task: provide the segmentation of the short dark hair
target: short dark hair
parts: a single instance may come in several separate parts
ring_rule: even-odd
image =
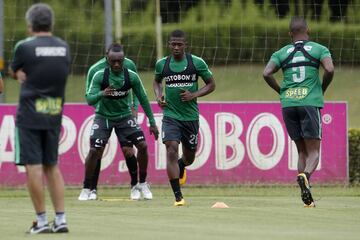
[[[308,27],[306,20],[303,17],[297,16],[293,16],[291,20],[289,26],[290,32],[294,33],[298,33],[307,32],[305,31],[309,28]]]
[[[172,37],[177,38],[183,38],[185,39],[186,37],[185,32],[181,30],[177,29],[178,30],[174,30],[172,33],[171,31],[170,38]]]
[[[117,52],[122,52],[123,50],[123,46],[121,44],[117,43],[112,43],[108,48],[106,52],[107,55],[110,51]]]
[[[54,21],[53,16],[54,18],[54,14],[52,8],[47,4],[42,3],[38,3],[33,5],[27,10],[25,17],[27,24],[31,27],[34,32],[43,32],[41,31],[47,32],[51,31]]]

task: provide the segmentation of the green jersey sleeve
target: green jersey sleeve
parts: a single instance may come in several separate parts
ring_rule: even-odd
[[[196,69],[198,74],[205,82],[214,75],[212,73],[209,69],[208,66],[205,61],[201,58],[197,57],[193,55],[192,54],[193,60],[193,61],[195,68]]]
[[[131,59],[127,58],[125,58],[124,63],[124,67],[136,73],[137,73],[137,68],[135,64]],[[135,108],[136,111],[138,111],[139,101],[133,91],[132,90],[132,94],[133,106],[131,107]]]
[[[270,61],[274,63],[277,67],[280,67],[281,63],[279,56],[279,52],[278,51],[274,53],[273,53],[270,59]]]
[[[89,87],[88,93],[86,95],[86,99],[88,104],[91,105],[96,105],[102,97],[101,85],[103,77],[104,70],[100,70],[94,74],[93,78]]]
[[[162,75],[163,69],[165,65],[166,60],[166,56],[165,58],[163,58],[157,61],[155,65],[155,79],[159,81],[162,80]]]
[[[151,126],[156,126],[155,121],[151,107],[146,93],[145,89],[139,76],[134,72],[130,70],[129,72],[132,89],[135,94],[139,100],[140,103],[149,120]]]
[[[324,58],[328,57],[331,57],[331,53],[330,53],[329,49],[324,46],[322,46],[322,48],[320,56],[320,60],[321,62]]]

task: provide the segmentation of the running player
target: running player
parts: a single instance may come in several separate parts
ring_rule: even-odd
[[[148,195],[152,194],[148,188],[148,191],[144,188],[146,180],[147,174],[147,162],[137,162],[134,150],[131,142],[129,140],[128,142],[119,144],[122,146],[122,150],[125,160],[131,179],[130,186],[131,184],[130,197],[133,200],[137,200],[141,199],[142,195]],[[97,161],[97,165],[95,169],[94,175],[89,179],[84,179],[83,186],[83,190],[80,195],[78,199],[82,201],[89,200],[97,200],[97,187],[101,166],[101,157]],[[86,80],[86,96],[87,94],[92,80],[95,73],[100,70],[110,67],[110,66],[106,58],[106,56],[98,61],[89,68]],[[137,68],[133,61],[125,57],[123,62],[124,67],[133,71],[137,73]],[[137,118],[138,106],[139,102],[135,94],[132,93],[133,99],[133,104],[132,109],[134,117]],[[146,192],[141,192],[143,188]],[[138,171],[138,163],[139,165],[139,174]],[[139,182],[138,179],[138,174],[139,176]]]
[[[162,58],[156,63],[155,70],[155,78],[153,84],[155,94],[158,105],[163,109],[164,116],[162,123],[162,140],[166,147],[167,157],[167,172],[170,183],[175,196],[175,201],[174,206],[183,206],[185,202],[182,195],[180,185],[184,184],[186,179],[186,174],[185,167],[190,165],[194,162],[198,139],[199,123],[199,113],[198,109],[197,98],[211,93],[215,88],[215,82],[212,74],[204,60],[194,55],[185,53],[186,43],[185,33],[180,30],[175,30],[170,34],[169,47],[171,52],[170,56]],[[202,88],[198,89],[198,76],[201,76],[205,84]],[[180,159],[178,155],[178,148],[181,141],[183,154]],[[165,96],[163,92],[162,80],[165,79]]]
[[[134,72],[124,67],[123,68],[124,56],[122,45],[114,43],[110,47],[107,54],[107,58],[110,68],[101,69],[95,73],[89,87],[86,97],[88,104],[96,107],[95,112],[96,114],[92,128],[90,139],[90,150],[85,162],[85,179],[90,180],[81,193],[79,199],[83,195],[85,191],[88,192],[98,159],[100,159],[113,129],[114,128],[120,144],[128,144],[129,142],[137,147],[138,153],[138,161],[146,167],[148,162],[147,144],[143,133],[132,113],[132,101],[130,91],[131,90],[136,94],[150,122],[150,133],[154,135],[156,140],[158,136],[158,132],[148,99],[139,76]],[[147,183],[143,182],[141,185],[141,189],[144,199],[152,199],[152,194]]]
[[[280,99],[282,107],[283,118],[289,135],[296,145],[298,152],[298,172],[297,181],[301,190],[301,197],[305,207],[314,207],[315,205],[310,189],[310,185],[309,181],[319,162],[319,157],[321,136],[322,132],[320,111],[324,104],[323,95],[333,78],[334,68],[331,56],[329,50],[325,47],[315,42],[309,41],[309,30],[305,19],[301,17],[293,17],[290,23],[290,35],[292,42],[273,54],[264,71],[263,76],[268,85],[280,94]],[[280,69],[282,69],[284,77],[280,88],[273,75]],[[319,67],[322,66],[324,70],[322,84],[319,77]]]

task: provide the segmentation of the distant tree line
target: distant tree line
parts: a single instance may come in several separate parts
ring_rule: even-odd
[[[295,14],[300,15],[309,16],[313,20],[319,21],[324,7],[326,5],[324,0],[270,0],[270,4],[279,18],[283,18],[289,14],[291,5],[293,5],[295,9]],[[179,0],[160,0],[161,9],[161,13],[162,19],[164,23],[179,22],[181,12],[184,12],[193,7],[197,6],[202,0],[187,0],[183,1]],[[330,12],[330,21],[335,22],[344,20],[346,17],[349,4],[349,0],[328,0],[328,5]],[[153,1],[149,0],[133,0],[130,7],[133,9],[145,9],[147,4]],[[219,4],[223,4],[230,5],[234,1],[241,1],[245,6],[248,1],[244,0],[218,0]],[[251,0],[262,9],[264,5],[265,0]],[[301,6],[303,8],[303,12],[300,11]]]

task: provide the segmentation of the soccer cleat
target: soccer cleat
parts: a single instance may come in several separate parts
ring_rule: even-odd
[[[303,202],[306,207],[313,207],[315,206],[310,189],[309,181],[304,173],[300,173],[299,175],[298,173],[297,180],[298,184],[301,190],[301,197]]]
[[[185,204],[185,200],[182,198],[181,200],[177,200],[174,202],[174,206],[177,207],[186,205]]]
[[[78,200],[82,201],[86,201],[89,200],[90,193],[90,189],[86,188],[83,188],[78,198]]]
[[[140,191],[142,195],[145,200],[151,200],[153,197],[152,192],[150,190],[149,184],[146,182],[142,183],[140,183],[138,184],[138,188]]]
[[[97,200],[97,191],[98,190],[94,189],[92,190],[91,190],[89,195],[88,200]]]
[[[310,205],[304,204],[304,208],[315,208],[315,204],[313,201]]]
[[[50,233],[52,232],[48,224],[45,225],[40,227],[38,226],[36,221],[34,221],[31,227],[27,232],[29,234],[35,234]]]
[[[68,223],[62,223],[58,225],[57,226],[54,220],[53,226],[52,224],[51,231],[54,233],[68,233],[69,231],[67,224]]]
[[[180,175],[179,179],[179,183],[181,186],[185,184],[186,183],[187,175],[186,170],[185,168],[182,176]]]
[[[131,187],[130,195],[130,198],[133,200],[140,200],[141,198],[141,193],[138,186],[140,184],[137,184]]]

